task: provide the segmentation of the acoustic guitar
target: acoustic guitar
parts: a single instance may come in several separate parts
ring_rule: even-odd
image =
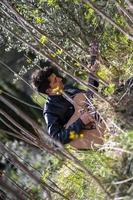
[[[74,147],[78,149],[97,149],[98,147],[98,145],[102,145],[103,143],[104,134],[105,130],[105,126],[101,119],[100,121],[99,119],[98,123],[93,115],[95,114],[96,116],[96,112],[92,112],[94,113],[92,115],[89,109],[88,111],[88,115],[90,115],[94,118],[94,122],[90,124],[88,124],[85,128],[85,130],[83,130],[78,134],[82,135],[82,138],[77,138],[72,140],[69,144]],[[73,99],[73,103],[75,110],[74,114],[72,116],[68,122],[65,126],[67,128],[79,118],[84,107],[86,107],[87,103],[86,93],[77,93]],[[94,65],[98,52],[98,44],[95,42],[94,42],[91,47],[91,65]]]

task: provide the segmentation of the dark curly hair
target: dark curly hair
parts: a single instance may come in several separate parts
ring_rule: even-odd
[[[35,90],[36,89],[38,92],[42,93],[47,94],[46,90],[49,88],[50,81],[48,80],[49,76],[53,73],[55,73],[55,72],[54,68],[50,67],[46,67],[43,69],[39,70],[35,70],[32,75],[31,78],[31,84]]]

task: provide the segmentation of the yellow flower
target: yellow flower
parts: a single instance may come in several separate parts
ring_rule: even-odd
[[[51,55],[54,59],[56,57],[56,53],[52,53]]]
[[[69,138],[73,140],[74,138],[75,140],[76,136],[75,131],[70,131]]]
[[[62,54],[63,50],[62,52],[62,49],[57,49],[56,53],[59,55]]]
[[[40,39],[40,43],[43,44],[45,44],[47,41],[47,37],[44,35],[42,35]]]
[[[58,94],[62,94],[63,90],[58,86],[52,90],[54,93]]]
[[[32,60],[31,59],[27,59],[27,63],[30,63],[28,64],[32,63]]]
[[[79,138],[83,138],[84,135],[81,133],[79,136]]]

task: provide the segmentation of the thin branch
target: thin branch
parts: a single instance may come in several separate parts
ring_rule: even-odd
[[[118,105],[122,100],[128,93],[130,90],[132,86],[133,88],[133,83],[131,83],[132,81],[132,79],[131,79],[126,90],[119,100],[116,105]]]
[[[1,92],[4,94],[5,94],[10,97],[22,103],[23,104],[29,106],[27,107],[31,107],[39,110],[43,110],[43,109],[39,107],[28,103],[22,100],[17,97],[12,95],[9,93],[2,90]]]
[[[88,54],[88,50],[84,48],[82,44],[78,42],[76,41],[78,40],[72,39],[72,36],[70,36],[68,30],[67,32],[63,31],[65,30],[61,28],[63,27],[60,27],[57,23],[56,25],[58,28],[61,34],[60,38],[61,36],[63,39],[65,35],[66,35],[68,39],[78,47],[84,51],[84,52]],[[51,20],[51,21],[53,21],[52,17],[51,17],[47,11],[48,10],[41,8],[43,7],[37,7],[37,5],[34,5],[34,8],[31,2],[30,4],[34,10],[36,8],[43,13],[46,13],[44,14],[49,15],[49,17]],[[48,21],[51,27],[52,26],[53,26],[52,22],[50,22],[50,20],[48,20]]]
[[[113,182],[114,185],[123,184],[133,180],[133,177],[123,180],[115,182]]]
[[[39,142],[40,146],[40,149],[44,144],[44,147],[48,149],[48,150],[52,150],[52,147],[56,147],[53,145],[56,144],[59,148],[63,150],[64,149],[63,145],[52,138],[46,133],[45,132],[36,122],[27,115],[14,104],[1,95],[0,96],[0,100],[10,108],[19,116],[21,116],[22,119],[28,123],[36,130],[37,130],[36,134],[37,134],[39,139],[37,140],[39,141],[35,140],[37,141],[35,142]],[[49,145],[47,144],[48,142],[49,144]]]
[[[130,19],[131,23],[133,23],[133,17],[129,15],[129,14],[124,7],[123,7],[116,2],[116,6],[120,14],[123,15],[124,19],[124,21],[127,27],[131,33],[133,33],[133,29],[129,22]],[[127,18],[125,18],[126,15]]]
[[[30,33],[37,42],[43,47],[44,47],[45,45],[46,49],[50,50],[51,53],[56,53],[52,50],[45,44],[42,45],[40,42],[39,38],[28,29],[30,27],[26,27],[26,29],[25,30]],[[7,15],[7,14],[4,10],[5,15],[6,15],[14,21],[16,23],[22,28],[21,24],[19,23],[21,22],[19,22],[10,16],[9,14]],[[73,69],[73,67],[71,65],[58,55],[57,56],[59,59],[60,57],[60,61],[61,60],[67,65],[71,68]],[[94,79],[98,79],[95,77],[94,75]],[[95,87],[93,85],[90,86]],[[19,21],[21,21],[20,19]]]
[[[7,194],[9,193],[13,195],[13,197],[14,197],[20,200],[25,200],[27,199],[23,196],[25,195],[22,195],[22,191],[19,190],[21,189],[15,189],[17,188],[13,187],[14,186],[10,183],[9,182],[5,176],[3,175],[4,176],[0,176],[0,186],[5,190]]]
[[[7,131],[8,130],[0,129],[1,134],[7,134],[14,137],[15,138],[22,140],[26,143],[27,143],[36,147],[38,147],[35,143],[30,140],[26,138],[22,135],[19,135],[19,132],[17,136],[15,133]],[[1,120],[1,119],[0,118],[0,120]]]
[[[25,84],[29,86],[32,91],[35,91],[29,83],[23,79],[20,75],[15,72],[14,73],[14,69],[13,71],[10,67],[0,60],[0,64],[1,64],[9,70],[14,74],[16,74],[16,76],[20,78]]]
[[[83,28],[77,19],[74,15],[72,11],[71,13],[71,10],[66,9],[63,4],[64,4],[64,1],[62,4],[62,1],[59,2],[58,0],[58,6],[59,4],[60,8],[62,8],[65,13],[65,15],[66,13],[69,19],[70,20],[74,22],[80,30],[80,34],[83,41],[88,45],[88,42],[86,38],[86,33],[87,35],[86,30],[85,32]]]
[[[21,157],[14,151],[12,149],[13,154],[14,154],[28,166],[32,168],[35,172],[39,173],[40,176],[42,176],[42,172],[37,169],[30,164]],[[62,192],[63,192],[50,178],[46,177],[47,180],[51,182],[54,186]]]
[[[33,92],[37,93],[37,91],[25,80],[18,74],[12,69],[10,68],[12,67],[10,67],[6,64],[0,60],[0,63],[10,71],[14,74],[18,75],[16,76],[20,78],[20,80],[21,80],[27,85],[28,85]],[[41,93],[40,96],[44,98],[45,99],[46,99]],[[39,103],[40,107],[41,107],[41,106]]]
[[[63,145],[56,141],[52,138],[46,134],[44,134],[44,131],[40,128],[36,122],[35,122],[28,116],[23,113],[19,108],[14,105],[12,104],[14,103],[10,103],[9,100],[5,99],[5,97],[0,96],[0,100],[10,107],[15,112],[19,115],[30,124],[37,130],[39,131],[39,137],[41,138],[40,145],[42,141],[42,145],[47,142],[44,141],[46,140],[50,142],[50,144],[54,142],[54,144],[56,144],[59,148],[60,149],[56,150],[56,153],[60,153],[61,156],[62,154],[62,156],[71,160],[76,164],[85,172],[92,178],[95,180],[95,181],[104,192],[109,195],[108,193],[101,183],[99,179],[92,174],[90,170],[85,167],[80,161],[69,152],[65,149],[64,149]]]
[[[91,177],[99,187],[100,188],[101,188],[103,192],[107,195],[109,199],[113,199],[112,198],[110,194],[105,188],[99,179],[100,178],[98,178],[93,174],[92,174],[91,170],[85,167],[80,160],[77,159],[73,154],[69,152],[69,156],[68,154],[70,160],[71,160],[80,167],[81,171],[85,172],[88,176],[89,174],[89,177]],[[67,154],[67,150],[65,153]]]
[[[21,195],[25,196],[24,195],[29,199],[31,199],[31,198],[28,193],[29,192],[27,192],[15,181],[11,178],[5,173],[4,172],[4,177],[6,177],[11,183],[12,184],[16,186],[17,187],[20,194]],[[32,198],[32,200],[36,200],[34,199]]]
[[[1,114],[5,117],[14,125],[19,129],[23,132],[21,133],[24,133],[24,135],[26,138],[27,136],[29,140],[30,139],[32,141],[36,141],[36,139],[33,134],[32,134],[18,123],[10,116],[5,112],[1,109],[0,110],[0,114]]]
[[[34,26],[34,25],[30,23],[19,13],[18,13],[16,9],[14,8],[9,4],[8,3],[7,1],[3,0],[5,3],[4,5],[8,6],[16,17],[18,17],[19,21],[21,21],[27,25],[33,30],[37,32],[37,33],[41,35],[45,35],[48,39],[50,42],[51,42],[57,47],[62,50],[63,50],[64,54],[65,53],[71,58],[77,62],[83,67],[90,73],[90,77],[91,75],[91,71],[86,67],[88,66],[83,65],[80,61],[75,58],[70,54],[62,47],[59,45],[54,42],[56,41],[52,41],[54,40],[49,36],[48,35],[44,30],[39,29],[39,28]],[[94,77],[95,80],[95,77],[99,79],[100,82],[107,86],[108,84],[100,77],[95,74]]]
[[[21,133],[17,133],[19,132],[8,123],[3,119],[1,118],[0,117],[0,121],[4,124],[10,129],[17,134],[21,135],[19,134]]]
[[[107,150],[105,149],[112,151],[110,150],[114,151],[121,152],[133,155],[133,153],[127,150],[125,150],[121,148],[116,147],[106,146],[102,145],[104,146],[100,148],[99,151],[103,150]]]

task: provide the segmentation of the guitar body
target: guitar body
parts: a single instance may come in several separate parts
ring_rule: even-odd
[[[105,128],[104,124],[101,121],[100,126],[100,128],[96,126],[96,124],[95,123],[95,128],[90,130],[89,128],[88,131],[86,126],[86,129],[81,131],[80,134],[83,134],[83,137],[81,138],[76,139],[72,140],[69,144],[74,147],[78,149],[97,149],[96,144],[98,144],[102,145],[103,143],[103,139]],[[65,127],[68,128],[68,126],[75,122],[80,116],[81,114],[81,110],[85,107],[86,103],[86,99],[84,95],[84,93],[79,93],[74,97],[73,102],[74,100],[74,105],[75,111],[73,115],[68,122]]]

